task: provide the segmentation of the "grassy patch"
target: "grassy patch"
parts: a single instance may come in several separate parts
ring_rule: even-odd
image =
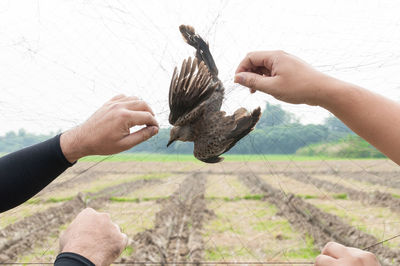
[[[286,252],[285,253],[285,257],[293,259],[313,259],[321,253],[319,251],[315,249],[314,245],[314,241],[312,237],[307,234],[306,236],[305,243],[305,247],[298,248],[296,249],[291,249]]]
[[[238,197],[223,197],[211,196],[205,198],[208,200],[222,200],[226,202],[233,202],[243,200],[264,200],[264,195],[261,195],[256,194],[252,195],[246,195],[242,197],[236,196]]]
[[[75,197],[70,196],[70,197],[54,198],[52,197],[46,200],[46,202],[51,203],[63,202],[68,201],[73,199]]]
[[[341,199],[344,200],[348,199],[348,195],[345,193],[340,193],[342,194],[337,194],[333,195],[333,198],[337,199]]]
[[[265,219],[267,220],[261,220],[252,225],[252,228],[256,231],[263,232],[267,231],[268,232],[272,232],[279,231],[279,233],[283,239],[289,239],[289,235],[293,234],[292,233],[292,229],[289,222],[286,220],[271,220]]]
[[[112,197],[111,196],[110,201],[115,202],[135,202],[137,203],[147,201],[154,201],[162,199],[166,199],[169,197],[150,197],[136,198],[118,197]]]
[[[213,220],[210,222],[210,226],[213,230],[215,232],[219,233],[228,232],[232,232],[236,234],[241,234],[242,232],[238,229],[234,229],[231,224],[227,222],[218,215],[218,218]]]
[[[124,153],[111,156],[91,156],[85,157],[79,160],[83,162],[97,162],[101,161],[114,162],[129,162],[133,161],[138,162],[190,162],[202,163],[191,154],[168,154],[134,153]],[[331,160],[340,160],[341,158],[326,157],[320,156],[304,156],[292,154],[225,154],[223,156],[227,162],[234,161],[232,162],[241,161],[308,161]]]
[[[305,199],[314,199],[318,197],[319,196],[314,195],[310,195],[306,194],[305,195],[301,194],[299,194],[295,196]]]
[[[130,257],[132,254],[134,250],[132,246],[128,245],[124,250],[120,256],[121,257]]]
[[[65,202],[73,199],[74,197],[75,196],[70,196],[68,197],[61,197],[59,198],[55,197],[51,197],[45,200],[44,199],[36,198],[29,199],[26,203],[29,204],[35,204],[33,205],[39,204],[52,203]]]
[[[226,247],[216,246],[218,247],[216,247],[212,249],[206,249],[205,252],[205,260],[210,261],[222,261],[230,258],[234,258],[239,256],[243,256],[247,254],[248,252],[243,248],[234,248],[234,249]]]

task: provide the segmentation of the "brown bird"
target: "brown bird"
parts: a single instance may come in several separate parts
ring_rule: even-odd
[[[219,156],[230,149],[243,137],[253,130],[261,115],[260,106],[250,114],[245,108],[240,108],[235,111],[233,115],[227,116],[225,112],[220,110],[224,96],[224,88],[222,83],[218,77],[218,71],[208,45],[195,31],[193,27],[182,24],[179,28],[185,41],[196,49],[196,57],[193,61],[191,57],[183,61],[180,72],[175,68],[170,85],[169,96],[169,105],[170,109],[169,122],[173,127],[170,132],[170,138],[167,147],[176,140],[194,142],[194,156],[201,161],[209,163],[216,163],[222,161],[224,158]]]

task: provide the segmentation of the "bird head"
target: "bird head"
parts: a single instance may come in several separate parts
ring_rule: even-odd
[[[191,133],[190,126],[175,126],[171,129],[170,133],[170,137],[167,147],[177,140],[184,141],[193,141],[193,137]]]

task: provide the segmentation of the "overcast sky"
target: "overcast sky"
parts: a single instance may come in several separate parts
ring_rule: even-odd
[[[64,1],[2,0],[0,4],[0,134],[23,127],[29,131],[44,133],[61,129],[65,130],[83,121],[108,99],[117,94],[137,95],[148,101],[155,111],[162,126],[167,126],[168,107],[167,98],[170,80],[174,66],[181,64],[183,59],[193,54],[193,49],[183,42],[178,29],[179,24],[191,24],[208,41],[227,91],[223,109],[231,113],[240,106],[253,108],[259,105],[264,106],[266,101],[277,103],[272,97],[258,93],[250,95],[248,90],[233,84],[233,77],[236,66],[247,52],[255,50],[283,49],[302,58],[320,70],[337,77],[360,85],[399,102],[400,95],[400,1],[295,1],[148,1]],[[283,104],[284,108],[295,113],[303,123],[320,123],[329,113],[317,107]]]

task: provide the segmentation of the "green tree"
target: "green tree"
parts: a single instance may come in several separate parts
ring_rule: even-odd
[[[288,124],[295,121],[295,118],[293,114],[284,110],[280,105],[275,105],[268,103],[267,103],[265,108],[260,119],[260,120],[257,125],[257,128],[264,128],[282,125],[283,124]]]

